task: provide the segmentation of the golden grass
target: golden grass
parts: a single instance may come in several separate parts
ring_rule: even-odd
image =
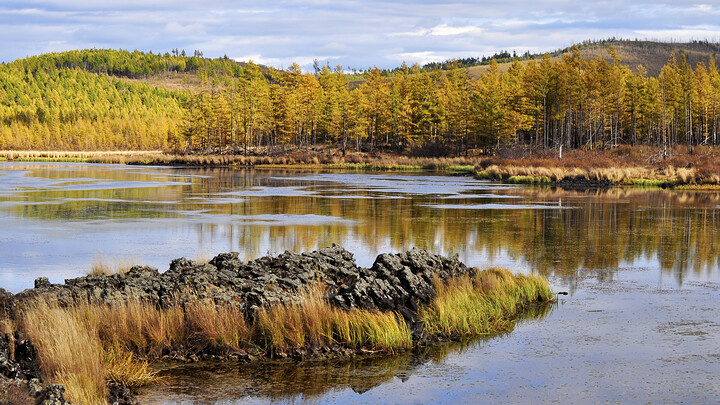
[[[493,268],[476,273],[474,276],[466,275],[458,277],[445,283],[439,280],[435,281],[436,295],[430,304],[420,310],[419,315],[427,333],[445,336],[473,336],[498,333],[509,329],[518,313],[533,303],[553,300],[553,294],[546,281],[538,276],[513,275],[509,270]]]
[[[67,398],[71,403],[94,404],[105,404],[107,393],[105,381],[105,369],[103,363],[103,349],[95,331],[79,311],[69,310],[49,305],[43,301],[37,300],[24,309],[21,316],[23,329],[37,348],[40,368],[48,379],[65,385]]]
[[[114,382],[126,387],[134,388],[158,383],[162,381],[155,371],[151,370],[149,362],[145,359],[139,359],[132,353],[118,347],[114,347],[110,346],[105,352],[106,379]]]
[[[95,276],[100,275],[122,274],[130,270],[133,266],[138,264],[139,261],[132,257],[120,258],[122,259],[108,260],[107,258],[97,255],[92,260],[91,267],[87,274]]]
[[[412,337],[408,326],[402,317],[397,314],[357,309],[350,311],[345,311],[331,306],[323,297],[324,290],[318,285],[302,293],[299,303],[275,305],[259,311],[256,318],[256,325],[259,342],[269,350],[281,351],[308,346],[322,346],[334,343],[355,348],[363,347],[392,353],[408,349],[412,346]]]
[[[251,325],[247,321],[244,315],[237,307],[225,306],[218,306],[213,302],[204,301],[191,304],[186,307],[186,320],[189,330],[193,331],[190,338],[198,346],[211,351],[220,351],[228,349],[236,350],[249,345],[253,333]]]

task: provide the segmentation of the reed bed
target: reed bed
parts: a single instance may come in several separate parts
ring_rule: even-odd
[[[421,309],[419,315],[427,333],[443,336],[474,336],[499,333],[509,329],[518,313],[533,303],[552,301],[554,296],[546,281],[538,276],[514,275],[506,269],[494,268],[478,272],[474,275],[463,275],[445,283],[439,280],[435,280],[436,295],[428,306]]]

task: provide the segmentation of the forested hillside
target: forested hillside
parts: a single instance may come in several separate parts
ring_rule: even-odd
[[[414,149],[417,154],[459,154],[473,148],[486,152],[501,145],[526,145],[533,148],[602,148],[625,144],[641,144],[659,146],[717,144],[720,121],[720,77],[714,58],[691,67],[684,55],[671,54],[657,77],[651,77],[641,65],[634,71],[624,65],[614,48],[607,49],[608,55],[589,60],[582,57],[579,49],[554,60],[549,56],[523,64],[517,60],[502,74],[496,62],[491,61],[486,72],[474,79],[457,64],[450,63],[447,70],[431,70],[405,66],[389,74],[374,68],[368,71],[362,84],[352,89],[346,85],[341,70],[324,67],[316,73],[302,73],[297,65],[268,79],[249,64],[240,77],[232,79],[228,85],[195,94],[181,131],[188,149],[263,146],[286,144],[302,146],[332,143],[340,146],[371,151],[378,147],[404,152]]]
[[[174,50],[165,54],[104,50],[86,50],[43,55],[0,65],[0,149],[54,149],[77,150],[149,149],[244,152],[253,147],[333,145],[345,149],[373,151],[378,148],[404,153],[427,154],[461,154],[473,149],[487,153],[502,145],[523,145],[537,149],[560,148],[603,148],[623,144],[641,144],[659,146],[717,144],[720,121],[720,78],[713,54],[703,61],[693,49],[668,54],[657,75],[648,74],[641,62],[632,68],[623,63],[623,54],[608,46],[593,58],[587,58],[577,46],[561,56],[513,62],[504,70],[492,59],[477,77],[454,60],[432,69],[404,65],[392,71],[367,70],[361,82],[346,74],[341,67],[317,66],[314,72],[304,72],[295,63],[285,72],[223,58],[209,60],[196,51],[192,57]],[[170,79],[176,80],[172,86],[164,86]],[[717,44],[698,44],[706,48]]]
[[[185,56],[176,51],[162,55],[149,53],[108,50],[82,50],[36,56],[0,65],[0,149],[106,150],[161,149],[175,148],[177,141],[177,128],[183,115],[182,105],[190,96],[190,91],[174,91],[146,84],[142,80],[164,74],[186,72],[205,81],[215,80],[219,77],[237,75],[242,69],[241,65],[228,59],[207,59],[197,52],[192,56]]]

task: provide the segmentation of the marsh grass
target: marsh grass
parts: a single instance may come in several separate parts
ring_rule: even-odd
[[[546,176],[532,176],[520,175],[516,175],[508,178],[508,183],[519,184],[530,184],[549,183],[553,180]]]
[[[258,311],[256,324],[259,343],[268,350],[281,351],[308,346],[322,346],[334,343],[355,348],[364,347],[380,351],[392,353],[408,349],[412,346],[412,339],[409,327],[401,316],[392,312],[371,311],[358,309],[346,311],[333,307],[323,298],[324,292],[321,286],[315,286],[302,293],[299,303],[281,304]]]
[[[66,389],[66,396],[71,403],[94,404],[106,404],[107,390],[105,380],[105,369],[103,363],[103,348],[94,328],[83,315],[83,311],[70,310],[47,304],[43,301],[38,300],[31,303],[21,312],[22,328],[37,348],[40,367],[48,380],[64,384]]]
[[[420,310],[419,316],[425,327],[426,332],[443,336],[474,336],[499,333],[509,329],[518,313],[533,303],[551,301],[554,297],[546,281],[538,276],[514,275],[507,270],[494,268],[478,272],[474,275],[463,275],[445,283],[439,280],[435,280],[436,295],[430,304]]]
[[[447,171],[454,173],[468,173],[466,174],[472,173],[476,170],[474,165],[453,165],[447,167]]]

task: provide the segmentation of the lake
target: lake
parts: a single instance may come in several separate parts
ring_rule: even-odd
[[[511,333],[410,354],[336,362],[234,364],[160,365],[168,384],[142,392],[142,403],[251,403],[311,401],[321,403],[580,403],[717,402],[720,390],[715,380],[720,373],[720,245],[720,194],[631,189],[579,192],[509,185],[458,176],[423,173],[361,173],[279,170],[169,168],[136,166],[6,162],[0,165],[0,286],[14,293],[33,286],[34,278],[47,275],[53,283],[86,274],[94,262],[147,264],[165,270],[173,258],[208,259],[220,252],[237,251],[243,261],[288,250],[301,252],[336,243],[353,252],[359,265],[370,266],[377,254],[417,247],[445,255],[456,254],[468,265],[480,267],[498,266],[547,277],[556,291],[568,291],[556,304],[519,321]]]

